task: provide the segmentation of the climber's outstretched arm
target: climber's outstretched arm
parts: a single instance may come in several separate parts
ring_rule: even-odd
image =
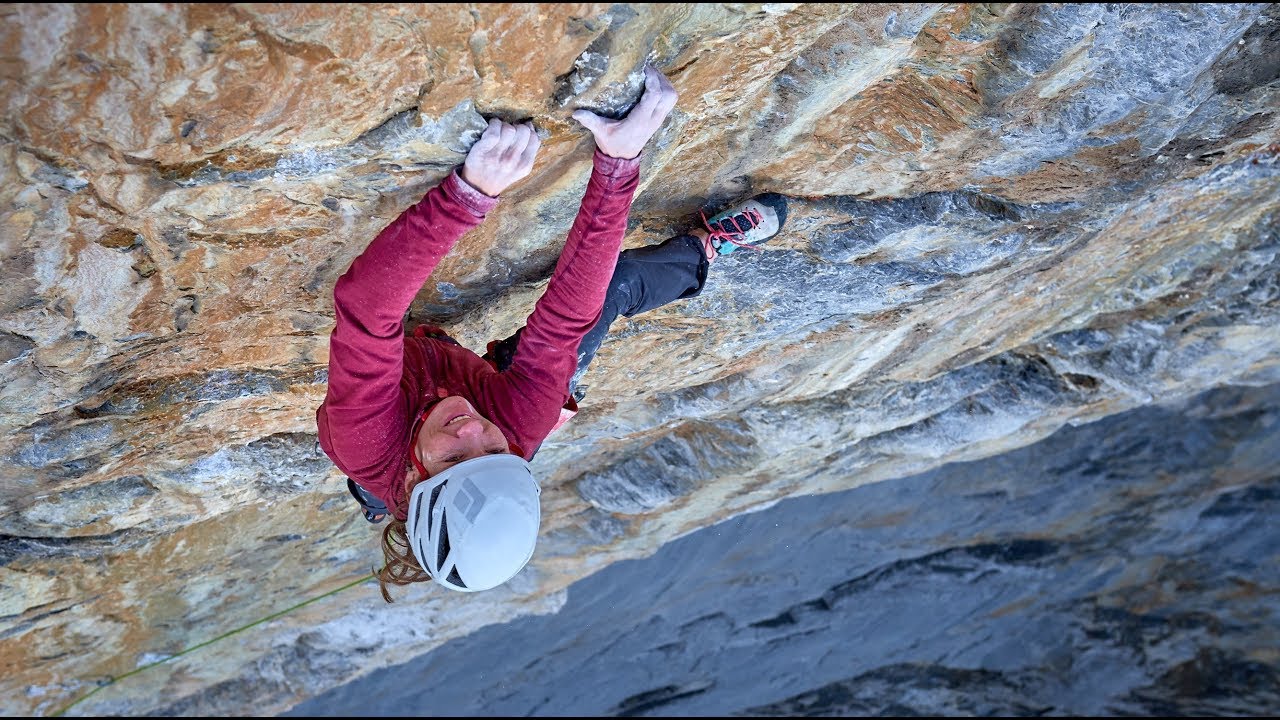
[[[480,400],[482,413],[522,434],[515,440],[530,456],[560,417],[560,409],[568,399],[568,384],[577,366],[577,351],[582,338],[597,322],[618,257],[634,192],[638,186],[640,153],[673,108],[678,97],[670,82],[656,69],[646,68],[645,90],[638,104],[621,120],[607,119],[582,109],[572,115],[593,134],[596,146],[592,172],[579,210],[550,281],[521,334],[511,367],[495,382],[489,384]],[[520,397],[524,401],[513,405],[502,401],[506,397]]]
[[[411,302],[438,263],[462,235],[480,223],[507,187],[530,173],[540,142],[531,124],[514,125],[490,119],[488,127],[468,153],[463,165],[381,231],[338,281],[333,292],[336,321],[330,344],[328,391],[319,415],[322,445],[350,476],[359,477],[385,463],[403,449],[396,429],[408,422],[408,408],[400,392],[403,358],[403,317]]]

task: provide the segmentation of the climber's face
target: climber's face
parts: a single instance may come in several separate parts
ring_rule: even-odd
[[[437,403],[423,421],[416,440],[414,450],[429,476],[433,476],[458,463],[487,454],[502,454],[510,452],[507,440],[499,428],[481,414],[464,398],[457,396],[449,396]]]

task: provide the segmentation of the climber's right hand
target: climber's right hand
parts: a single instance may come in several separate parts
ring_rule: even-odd
[[[488,121],[488,126],[479,139],[469,150],[460,173],[462,179],[485,195],[497,197],[508,187],[529,174],[541,143],[531,121],[516,125],[504,122],[495,118]]]

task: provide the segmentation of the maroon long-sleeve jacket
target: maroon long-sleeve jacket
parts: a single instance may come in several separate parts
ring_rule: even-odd
[[[413,423],[425,408],[447,395],[461,395],[500,429],[528,460],[555,426],[569,397],[568,383],[576,368],[578,343],[598,320],[619,252],[638,178],[639,160],[612,159],[596,150],[586,192],[549,284],[526,322],[511,366],[501,373],[471,350],[431,337],[405,336],[402,320],[412,300],[441,259],[466,232],[479,224],[498,201],[473,189],[454,172],[378,234],[334,286],[336,325],[331,335],[327,395],[317,412],[319,442],[328,457],[348,476],[383,500],[400,520],[405,517],[401,491],[409,459]]]

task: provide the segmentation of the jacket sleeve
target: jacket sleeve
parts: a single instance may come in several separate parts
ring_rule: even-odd
[[[624,236],[631,203],[638,184],[640,159],[620,160],[595,151],[592,173],[582,202],[552,276],[521,333],[511,367],[490,379],[481,398],[491,419],[510,429],[528,459],[557,423],[569,395],[568,384],[577,366],[577,346],[599,319]]]
[[[401,386],[404,357],[403,318],[411,302],[435,267],[461,236],[480,223],[498,201],[479,192],[460,179],[456,171],[381,231],[336,283],[334,290],[335,326],[330,339],[328,387],[325,400],[317,414],[322,449],[347,475],[381,496],[403,461],[403,442],[409,427],[410,398],[404,398]]]

